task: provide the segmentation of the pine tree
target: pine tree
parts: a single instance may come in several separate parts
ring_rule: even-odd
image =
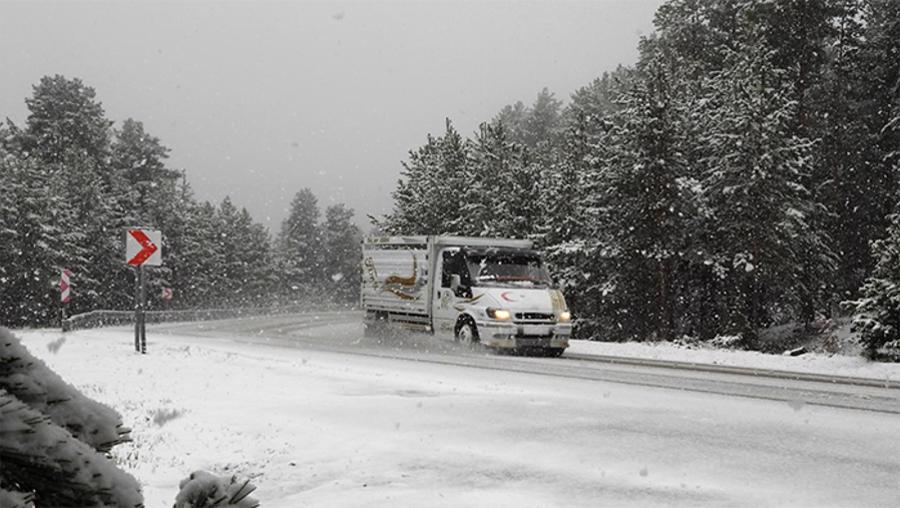
[[[105,118],[105,114],[101,104],[95,98],[96,94],[93,88],[86,86],[79,78],[69,79],[60,75],[44,76],[38,85],[33,87],[33,96],[25,101],[29,111],[21,141],[23,148],[28,155],[36,157],[45,162],[54,163],[62,163],[67,151],[73,150],[80,154],[100,160],[108,154],[111,122]]]
[[[470,183],[467,164],[468,150],[466,143],[447,118],[445,134],[440,137],[428,136],[426,144],[409,154],[409,161],[404,163],[397,189],[392,193],[395,203],[393,211],[378,224],[387,232],[399,234],[435,234],[458,233],[457,224],[463,222],[461,211],[463,193]]]
[[[137,223],[144,225],[151,225],[161,228],[166,221],[170,202],[174,199],[177,192],[177,182],[181,176],[179,172],[166,168],[165,161],[168,157],[169,149],[161,144],[160,140],[146,132],[141,122],[129,118],[124,121],[121,129],[113,131],[115,136],[111,149],[111,164],[127,186],[127,202]]]
[[[242,208],[239,215],[237,225],[240,242],[232,245],[232,250],[234,250],[243,267],[242,291],[246,294],[246,300],[255,305],[269,304],[271,294],[278,290],[275,286],[277,281],[274,269],[274,255],[272,251],[272,242],[268,229],[261,224],[255,223],[246,208]]]
[[[319,219],[320,213],[317,199],[310,189],[306,188],[296,193],[291,203],[288,217],[282,223],[282,227],[277,240],[277,251],[279,270],[284,291],[289,295],[303,296],[322,282],[323,266],[321,231],[319,227]]]
[[[452,225],[452,229],[474,236],[504,236],[524,238],[535,233],[539,214],[537,195],[537,187],[539,180],[538,166],[531,164],[527,150],[524,146],[509,139],[505,126],[497,122],[481,125],[475,139],[469,141],[467,150],[468,156],[466,183],[460,195],[461,206],[458,221]]]
[[[615,74],[607,73],[573,93],[571,102],[562,113],[562,130],[558,147],[550,164],[543,172],[540,193],[542,214],[538,229],[541,243],[549,252],[550,259],[566,284],[570,307],[579,308],[580,285],[592,272],[590,261],[605,242],[596,237],[593,225],[600,221],[600,212],[605,191],[603,174],[604,142],[612,126],[612,116],[620,109],[616,103],[619,87],[626,87],[628,71],[620,67]]]
[[[220,269],[222,273],[219,290],[223,293],[225,300],[233,304],[242,305],[259,305],[263,297],[268,295],[274,281],[272,256],[268,231],[263,226],[254,223],[246,209],[237,209],[232,203],[230,199],[226,197],[218,208],[217,219],[220,228],[216,244],[223,254]]]
[[[358,298],[361,272],[360,267],[360,248],[361,234],[358,228],[352,221],[354,214],[353,210],[347,208],[342,204],[328,206],[325,211],[325,220],[322,227],[323,245],[325,250],[328,254],[325,265],[326,273],[326,286],[329,292],[337,301],[351,302]]]
[[[61,379],[41,361],[30,354],[8,330],[0,328],[0,464],[0,490],[15,494],[20,500],[32,496],[37,506],[81,507],[98,506],[141,507],[143,502],[137,481],[116,467],[105,455],[112,447],[129,439],[129,430],[122,425],[121,417],[112,409],[88,399]]]
[[[725,274],[736,293],[730,295],[730,318],[726,326],[728,331],[741,333],[749,341],[753,342],[759,329],[774,322],[776,305],[794,310],[793,317],[800,317],[798,306],[803,295],[810,293],[807,275],[811,269],[821,274],[830,267],[833,257],[820,232],[811,226],[813,218],[822,211],[803,184],[810,170],[811,141],[791,135],[797,103],[791,99],[792,90],[772,63],[772,53],[759,44],[750,44],[737,54],[732,68],[714,76],[709,86],[714,92],[707,103],[709,123],[705,164],[704,192],[711,208],[720,273]]]
[[[174,298],[185,306],[204,308],[221,303],[225,297],[223,290],[226,285],[224,268],[225,256],[221,246],[223,227],[220,217],[216,214],[216,207],[208,202],[196,203],[186,197],[184,216],[184,234],[178,239],[179,243],[174,248],[174,259],[167,254],[167,264],[172,260]]]
[[[520,142],[527,147],[535,150],[539,153],[549,154],[550,150],[556,144],[560,130],[562,102],[555,98],[554,94],[545,87],[537,96],[524,121],[524,139]]]
[[[606,283],[617,288],[610,296],[617,301],[628,329],[640,337],[654,336],[664,339],[672,339],[676,331],[675,296],[676,277],[688,246],[689,229],[685,218],[693,215],[692,202],[685,195],[687,191],[683,185],[690,167],[686,158],[687,109],[677,62],[671,56],[666,45],[652,38],[642,42],[642,60],[638,70],[640,77],[633,89],[622,98],[624,109],[617,115],[616,126],[611,135],[612,146],[609,160],[608,197],[604,205],[615,212],[609,215],[609,228],[614,231],[612,241],[618,251],[614,272],[615,282]]]
[[[518,101],[513,104],[504,106],[498,114],[494,118],[492,123],[504,125],[508,132],[510,139],[522,144],[526,144],[526,140],[532,135],[528,132],[531,114],[530,110],[522,101]]]
[[[51,192],[60,198],[60,205],[72,210],[61,227],[65,231],[73,231],[79,234],[78,241],[58,245],[65,258],[62,264],[77,274],[78,292],[69,305],[69,313],[77,313],[99,308],[114,309],[127,309],[133,292],[130,285],[131,277],[124,263],[123,244],[124,228],[133,225],[127,223],[125,211],[116,197],[122,188],[115,175],[105,175],[101,162],[70,149],[63,161],[64,170],[51,176]]]
[[[865,347],[865,353],[871,358],[877,358],[883,355],[896,357],[900,356],[900,215],[895,214],[891,216],[891,224],[886,238],[873,242],[872,249],[878,261],[873,272],[861,289],[861,298],[855,301],[849,302],[856,314],[854,321],[854,330],[860,333],[861,341]]]
[[[61,269],[70,265],[85,265],[87,261],[82,250],[72,251],[72,246],[82,245],[85,240],[83,233],[71,227],[73,211],[66,201],[54,194],[51,180],[34,159],[22,160],[12,157],[0,161],[0,168],[5,192],[0,200],[4,213],[0,221],[0,322],[19,326],[37,323],[49,323],[58,313],[58,294],[56,286]]]

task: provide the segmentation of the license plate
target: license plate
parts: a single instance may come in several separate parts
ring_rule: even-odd
[[[516,337],[516,347],[550,347],[550,338],[530,337]]]
[[[522,325],[522,336],[528,336],[541,337],[548,336],[550,333],[549,327],[545,326],[537,325]]]

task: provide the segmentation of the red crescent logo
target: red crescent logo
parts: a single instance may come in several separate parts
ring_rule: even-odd
[[[505,300],[510,302],[514,302],[517,300],[513,294],[512,296],[512,292],[508,291],[501,293],[501,298]]]

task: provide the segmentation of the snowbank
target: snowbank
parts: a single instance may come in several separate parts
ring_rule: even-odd
[[[900,363],[891,363],[871,362],[860,356],[838,355],[828,355],[820,353],[809,353],[799,356],[787,356],[767,354],[753,351],[724,350],[688,347],[667,342],[627,343],[613,343],[572,340],[568,353],[677,361],[700,364],[723,365],[775,370],[868,378],[879,380],[900,380]]]

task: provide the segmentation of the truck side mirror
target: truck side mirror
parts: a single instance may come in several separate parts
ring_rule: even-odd
[[[450,277],[450,289],[456,294],[461,284],[461,279],[459,275],[457,274],[452,274]]]

